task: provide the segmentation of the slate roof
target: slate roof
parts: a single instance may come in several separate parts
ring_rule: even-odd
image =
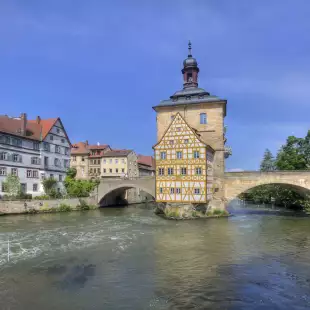
[[[103,157],[122,157],[126,156],[126,157],[132,152],[134,151],[130,150],[119,150],[113,149],[115,150],[107,151],[104,155],[103,153]]]

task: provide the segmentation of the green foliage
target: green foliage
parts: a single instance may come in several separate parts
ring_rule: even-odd
[[[96,181],[88,180],[77,180],[67,176],[65,179],[64,183],[67,193],[70,197],[88,197],[91,192],[99,185],[100,181],[94,180]]]
[[[58,211],[63,212],[70,212],[72,210],[71,206],[65,204],[61,204],[58,208]]]
[[[76,208],[79,210],[83,211],[90,210],[92,207],[86,203],[86,201],[82,199],[79,199],[79,204]]]
[[[76,168],[70,168],[66,171],[68,172],[66,173],[69,178],[74,179],[76,176],[77,172]]]
[[[223,216],[225,217],[229,215],[229,212],[227,210],[215,209],[213,210],[211,210],[207,211],[206,215],[212,217],[219,217]]]
[[[51,197],[47,195],[41,195],[39,196],[35,196],[34,199],[37,200],[49,200]]]
[[[270,150],[266,148],[263,159],[260,165],[260,170],[263,171],[271,171],[275,170],[275,160]]]
[[[56,188],[55,188],[57,183],[56,179],[50,177],[43,180],[42,184],[45,192],[48,196],[53,197],[53,195],[55,195]]]
[[[11,174],[9,174],[6,178],[6,179],[3,183],[4,189],[8,194],[8,196],[17,196],[19,195],[21,190],[20,181],[19,177]]]

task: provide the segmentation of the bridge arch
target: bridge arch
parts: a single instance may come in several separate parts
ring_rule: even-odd
[[[133,180],[119,179],[109,180],[105,180],[100,183],[98,187],[98,203],[102,206],[113,204],[113,198],[114,200],[120,196],[124,195],[127,190],[135,188],[140,190],[146,193],[153,198],[155,197],[155,182],[154,178],[138,178]],[[125,197],[120,197],[123,198]]]
[[[310,194],[310,171],[294,171],[286,172],[280,171],[281,172],[274,171],[276,172],[251,172],[229,173],[225,173],[225,197],[227,202],[228,202],[238,197],[240,194],[245,193],[251,189],[261,186],[274,184],[275,185],[280,185],[283,187],[288,188],[296,192],[303,197]]]

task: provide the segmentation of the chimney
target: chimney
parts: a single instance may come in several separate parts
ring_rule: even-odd
[[[40,124],[41,120],[40,116],[37,116],[36,119],[36,123],[39,124]]]
[[[21,118],[21,135],[24,136],[26,135],[26,131],[27,119],[27,114],[25,113],[21,113],[20,120]]]

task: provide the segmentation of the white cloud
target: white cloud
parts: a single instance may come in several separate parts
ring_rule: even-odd
[[[243,172],[244,170],[245,169],[237,168],[230,168],[232,169],[227,169],[226,172]]]

